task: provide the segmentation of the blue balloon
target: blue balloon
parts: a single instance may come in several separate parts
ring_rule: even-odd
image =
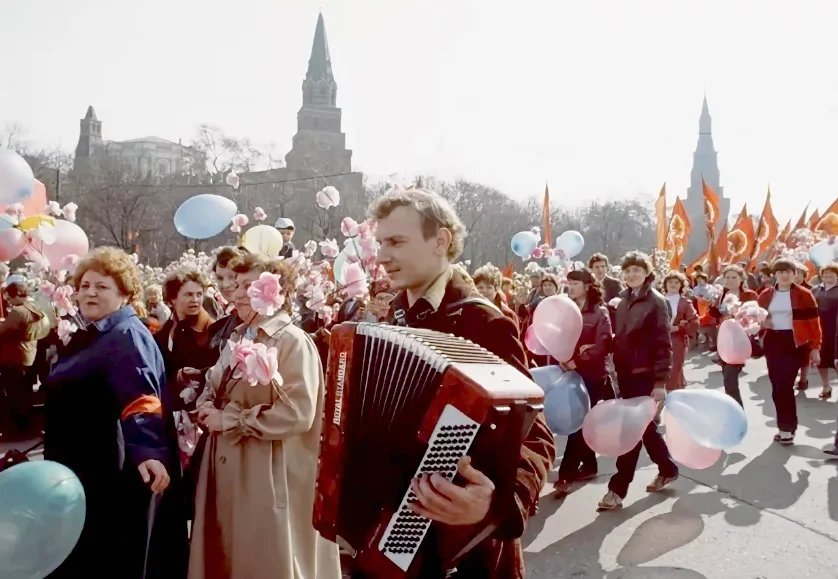
[[[212,194],[200,194],[187,199],[177,210],[174,217],[174,223],[177,231],[183,236],[194,239],[206,239],[217,235],[230,225],[232,219],[237,213],[237,208],[235,202],[228,198]]]
[[[69,555],[79,539],[85,520],[86,502],[83,488],[79,480],[71,470],[61,464],[50,461],[34,461],[20,464],[0,473],[0,578],[43,578],[57,568]]]
[[[539,239],[535,234],[530,231],[524,231],[515,234],[512,238],[511,243],[511,248],[514,254],[525,259],[530,257],[530,256],[538,245]]]
[[[708,448],[729,449],[741,443],[747,432],[747,420],[743,409],[733,398],[716,390],[690,389],[688,390],[677,390],[668,394],[664,404],[668,413],[675,418],[679,425],[697,444]]]
[[[551,388],[545,398],[544,407],[545,418],[552,432],[561,435],[569,435],[581,429],[585,418],[591,407],[590,398],[583,380],[578,373],[572,371],[562,374]]]
[[[565,372],[559,365],[550,365],[531,369],[530,373],[534,382],[544,390],[545,395],[549,393],[555,385],[558,380]]]

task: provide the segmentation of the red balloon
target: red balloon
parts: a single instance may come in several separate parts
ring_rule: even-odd
[[[0,261],[9,261],[18,257],[22,252],[26,244],[26,239],[24,233],[18,229],[14,228],[4,230],[0,231]]]
[[[664,437],[673,459],[689,468],[700,470],[708,468],[714,464],[721,457],[721,450],[702,446],[693,440],[680,426],[677,421],[670,413],[666,411],[665,418],[666,431]]]
[[[718,331],[717,342],[717,350],[722,360],[728,364],[743,364],[750,358],[752,353],[750,339],[742,326],[735,319],[730,319],[723,321]]]

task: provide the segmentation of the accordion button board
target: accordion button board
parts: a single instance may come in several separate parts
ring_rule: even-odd
[[[446,405],[431,436],[428,446],[415,475],[437,473],[452,481],[457,472],[458,462],[468,451],[479,429],[480,425],[452,405]],[[402,500],[396,513],[392,516],[379,544],[379,549],[396,565],[404,571],[408,569],[422,542],[432,521],[414,513],[410,506],[418,499],[410,488]]]

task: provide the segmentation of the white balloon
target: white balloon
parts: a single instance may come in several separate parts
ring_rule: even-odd
[[[584,248],[584,238],[578,231],[570,230],[564,232],[557,238],[555,248],[563,251],[568,259],[571,259],[580,253]]]
[[[0,149],[0,204],[12,204],[24,201],[30,197],[34,191],[35,185],[35,179],[31,167],[20,155],[8,149]]]

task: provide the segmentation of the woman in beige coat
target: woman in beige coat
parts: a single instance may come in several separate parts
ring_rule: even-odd
[[[278,369],[282,384],[255,385],[230,377],[231,349],[228,344],[216,365],[209,371],[206,388],[199,401],[199,418],[210,434],[200,467],[191,544],[189,579],[336,579],[341,576],[337,546],[321,538],[312,526],[312,519],[324,390],[324,379],[317,350],[307,334],[289,322],[290,299],[277,315],[268,318],[254,312],[246,291],[264,270],[280,274],[286,291],[293,286],[293,274],[282,263],[273,263],[249,254],[233,265],[237,283],[235,302],[240,318],[245,321],[230,338],[235,342],[244,337],[278,350]]]

